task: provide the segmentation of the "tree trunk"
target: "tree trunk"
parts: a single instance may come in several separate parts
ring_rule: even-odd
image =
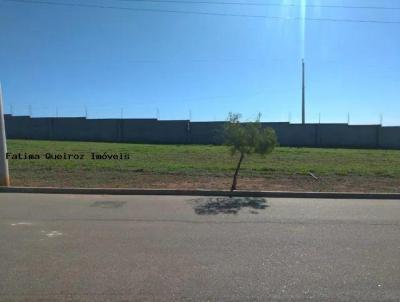
[[[236,190],[237,180],[238,173],[243,159],[245,154],[241,153],[240,157],[235,173],[233,177],[233,183],[232,181],[231,191],[232,191]]]

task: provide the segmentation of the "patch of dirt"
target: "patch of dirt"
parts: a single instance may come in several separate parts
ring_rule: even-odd
[[[28,171],[11,173],[11,181],[14,186],[90,187],[149,188],[184,189],[229,189],[231,184],[231,175],[195,175],[169,174],[158,174],[128,171],[115,172],[115,171],[51,171],[38,173]],[[255,177],[247,176],[239,177],[238,182],[238,190],[245,190],[283,191],[346,192],[400,192],[400,178],[380,176],[339,176],[335,175],[329,176],[318,176],[318,181],[309,175],[276,175],[272,174],[264,177],[256,176]]]

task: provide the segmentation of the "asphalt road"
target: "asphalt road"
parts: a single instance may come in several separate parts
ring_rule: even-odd
[[[327,200],[305,199],[236,199],[200,197],[110,196],[0,194],[0,301],[268,301],[272,300],[289,301],[400,301],[400,200]]]

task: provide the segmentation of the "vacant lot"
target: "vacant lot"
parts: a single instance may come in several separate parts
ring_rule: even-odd
[[[230,181],[236,165],[237,156],[231,156],[228,149],[223,146],[177,145],[158,145],[76,142],[8,140],[8,152],[14,154],[18,153],[39,154],[42,159],[35,160],[9,159],[12,184],[28,186],[123,187],[170,188],[217,188],[228,189]],[[400,192],[400,150],[325,149],[280,147],[272,154],[266,157],[256,156],[247,157],[243,164],[238,184],[239,189],[281,190],[344,191]],[[131,159],[125,160],[92,160],[91,152],[112,154],[127,153]],[[81,154],[85,159],[45,159],[45,153],[58,154]],[[316,179],[308,173],[312,172]]]

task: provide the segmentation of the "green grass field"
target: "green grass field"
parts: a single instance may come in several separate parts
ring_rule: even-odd
[[[147,183],[137,183],[142,178],[157,184],[157,177],[167,180],[169,174],[172,181],[178,186],[181,178],[192,187],[199,178],[211,178],[224,179],[224,187],[236,167],[237,156],[231,156],[227,147],[223,146],[179,145],[156,145],[132,144],[77,142],[39,141],[23,140],[8,140],[8,153],[21,153],[40,154],[43,158],[46,153],[63,153],[84,154],[86,160],[56,160],[52,159],[28,160],[9,160],[10,171],[13,182],[21,185],[124,186],[131,186],[128,179],[132,179],[133,185],[148,187]],[[400,179],[400,151],[396,150],[323,149],[311,148],[297,148],[279,147],[271,154],[263,157],[255,155],[246,158],[239,175],[246,179],[266,179],[303,178],[309,181],[309,171],[324,179],[381,179],[397,181]],[[105,153],[127,153],[131,156],[129,160],[91,160],[90,152]],[[189,182],[192,177],[195,182]]]

